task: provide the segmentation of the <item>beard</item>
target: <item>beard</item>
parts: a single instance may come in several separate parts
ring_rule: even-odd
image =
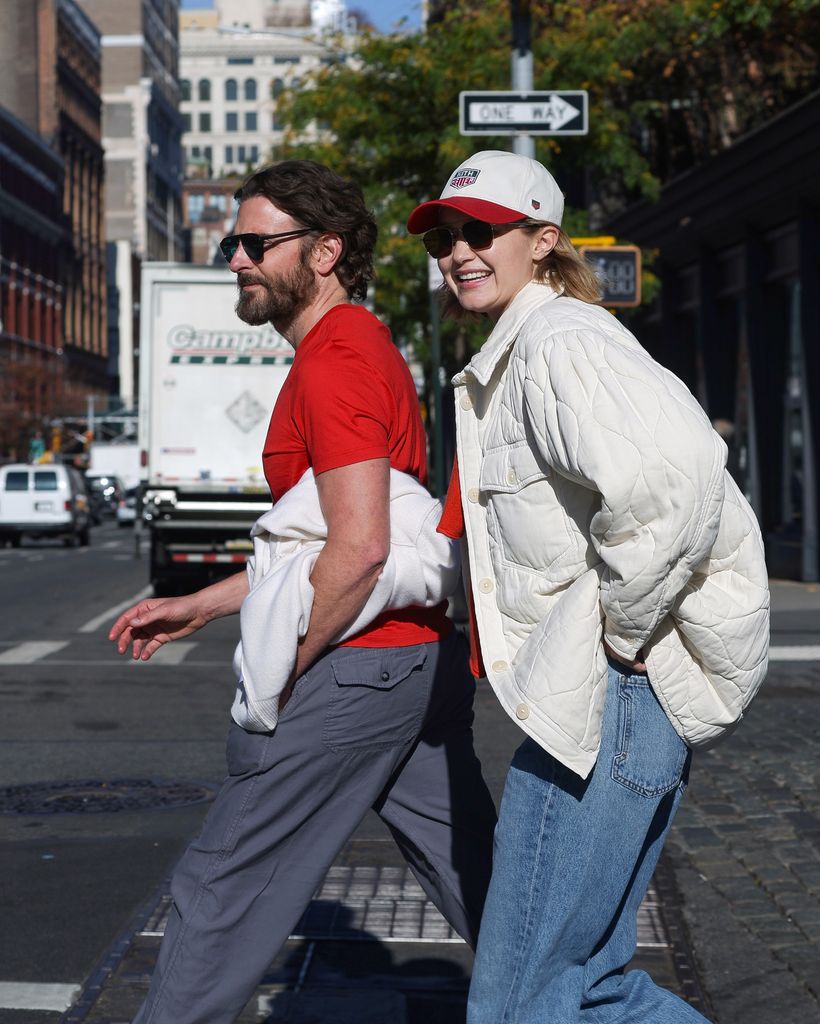
[[[318,290],[318,285],[304,255],[300,255],[300,262],[288,272],[271,274],[265,277],[256,275],[251,272],[240,272],[237,277],[238,287],[250,284],[260,285],[262,290],[251,293],[240,292],[235,311],[242,321],[255,327],[270,322],[280,333],[284,333],[294,321],[313,301]]]

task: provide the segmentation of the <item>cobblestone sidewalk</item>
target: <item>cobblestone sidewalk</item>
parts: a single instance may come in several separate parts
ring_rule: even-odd
[[[699,979],[708,997],[716,1024],[817,1024],[820,1020],[820,666],[816,662],[772,663],[765,684],[736,733],[713,750],[696,755],[689,790],[667,845],[668,862],[673,868]],[[773,585],[773,642],[790,643],[790,634],[799,634],[803,643],[820,634],[820,594],[815,587],[798,591]]]

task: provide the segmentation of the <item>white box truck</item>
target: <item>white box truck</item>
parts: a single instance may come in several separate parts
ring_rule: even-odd
[[[239,569],[252,549],[248,531],[258,516],[270,507],[271,499],[262,471],[262,450],[273,405],[295,356],[290,344],[271,326],[251,327],[239,320],[234,311],[237,294],[235,276],[226,268],[170,263],[144,263],[142,268],[141,294],[139,438],[143,468],[143,520],[150,536],[150,578],[156,594],[186,592],[208,580]]]
[[[137,441],[125,441],[113,442],[92,442],[90,446],[88,476],[102,476],[117,477],[126,489],[138,487],[140,480],[140,450]]]

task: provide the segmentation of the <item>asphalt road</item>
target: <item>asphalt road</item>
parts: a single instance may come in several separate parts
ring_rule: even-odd
[[[118,608],[147,593],[147,561],[135,559],[133,533],[108,523],[94,529],[90,548],[66,549],[57,541],[24,542],[20,549],[0,548],[0,694],[4,711],[0,723],[0,788],[71,781],[147,780],[217,784],[224,772],[224,742],[232,693],[230,659],[239,621],[214,622],[171,672],[167,662],[136,664],[119,657],[105,636]],[[56,1021],[72,986],[80,986],[118,933],[158,885],[205,813],[206,805],[97,814],[0,815],[0,1023]],[[55,1013],[10,1010],[16,994],[29,1007],[53,1002]]]

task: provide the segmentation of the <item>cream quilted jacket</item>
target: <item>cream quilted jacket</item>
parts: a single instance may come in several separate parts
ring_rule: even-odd
[[[765,676],[768,655],[769,595],[760,533],[752,511],[725,468],[726,447],[685,385],[651,358],[631,333],[604,309],[558,294],[546,285],[532,283],[524,287],[498,321],[483,348],[455,379],[458,454],[469,560],[464,569],[473,593],[486,672],[501,704],[526,733],[573,771],[586,778],[598,753],[607,668],[603,639],[627,662],[643,647],[651,685],[676,730],[691,747],[712,743],[736,724]]]

